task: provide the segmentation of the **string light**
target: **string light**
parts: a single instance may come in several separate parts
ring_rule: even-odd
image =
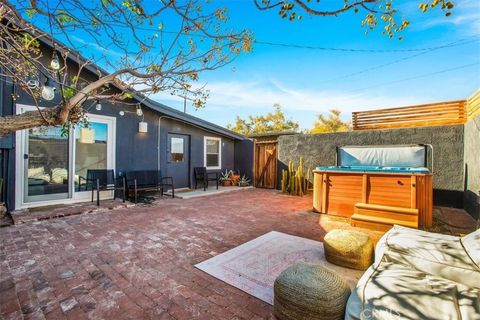
[[[143,110],[141,108],[140,104],[137,104],[136,109],[136,113],[138,117],[143,116]]]
[[[32,76],[30,76],[27,81],[27,85],[29,89],[33,90],[38,88],[40,83],[39,82],[38,78],[36,78]]]
[[[49,101],[53,100],[55,96],[55,92],[56,88],[52,85],[50,78],[47,78],[47,79],[43,87],[42,86],[41,94],[42,98]]]
[[[50,64],[51,69],[58,71],[60,68],[60,62],[59,60],[57,51],[55,50],[53,53],[52,58]]]
[[[102,110],[102,106],[99,100],[97,98],[95,108],[97,111],[101,111]]]

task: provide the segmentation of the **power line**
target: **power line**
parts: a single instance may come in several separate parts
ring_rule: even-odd
[[[456,46],[452,43],[444,45],[435,46],[431,47],[417,48],[405,49],[369,49],[347,48],[326,47],[286,43],[279,43],[270,41],[256,40],[252,40],[257,44],[271,46],[276,46],[281,47],[303,49],[325,51],[350,52],[375,53],[389,53],[412,52],[416,52],[429,51]],[[200,34],[194,34],[176,31],[166,30],[161,29],[148,27],[136,26],[135,30],[151,31],[169,34],[179,34],[183,36],[206,38],[210,38],[211,37],[206,35]],[[110,22],[109,21],[108,25],[115,26],[128,29],[132,27],[120,23]],[[480,34],[472,36],[475,37],[480,36]]]
[[[320,82],[322,83],[349,78],[361,74],[365,73],[385,67],[406,61],[426,54],[441,49],[455,46],[459,46],[467,44],[478,41],[477,39],[473,40],[461,39],[448,44],[442,47],[435,48],[425,51],[420,52],[413,55],[408,56],[398,59],[382,64],[364,69],[337,77]]]
[[[308,49],[313,50],[331,51],[352,52],[375,53],[385,53],[408,52],[416,52],[429,51],[441,49],[455,46],[460,44],[453,45],[451,44],[437,46],[433,47],[420,48],[408,49],[367,49],[345,48],[323,47],[318,46],[298,45],[296,44],[278,43],[262,41],[255,41],[255,43],[260,44],[274,46],[278,46],[292,48]],[[475,39],[471,42],[476,41]]]
[[[413,52],[418,52],[436,50],[456,46],[451,44],[441,45],[437,46],[420,48],[404,49],[369,49],[347,48],[326,47],[286,43],[280,43],[268,41],[258,40],[253,39],[253,42],[257,44],[270,46],[274,46],[290,48],[304,49],[322,51],[352,52],[369,53],[390,53]],[[209,36],[200,34],[194,34],[182,32],[167,30],[162,30],[155,28],[143,27],[135,27],[136,30],[151,31],[169,34],[179,34],[183,36],[206,38],[210,38]],[[115,26],[122,28],[129,28],[131,27],[118,23],[109,23],[110,26]],[[475,35],[472,37],[478,37],[479,35]]]
[[[369,49],[347,48],[326,47],[320,46],[303,45],[297,44],[272,42],[270,41],[254,40],[254,43],[264,45],[284,47],[291,48],[304,49],[326,51],[354,52],[373,53],[384,53],[407,52],[416,52],[436,50],[455,46],[456,45],[449,44],[423,48],[401,49]],[[180,33],[176,31],[162,30],[153,28],[143,27],[135,27],[139,30],[161,32],[169,34],[177,34]],[[195,34],[191,34],[180,32],[181,35],[186,36],[200,37],[205,38],[209,37],[205,35]],[[124,25],[118,24],[111,24],[121,27],[127,28],[129,27]],[[475,35],[471,37],[476,37],[480,36],[480,35]]]
[[[382,86],[396,83],[403,82],[416,79],[428,77],[434,75],[445,73],[453,71],[471,67],[476,65],[480,65],[480,62],[474,62],[476,63],[472,63],[446,69],[434,72],[424,74],[407,78],[405,78],[388,82],[386,82],[374,85],[357,89],[347,92],[347,93],[351,93],[365,90]]]

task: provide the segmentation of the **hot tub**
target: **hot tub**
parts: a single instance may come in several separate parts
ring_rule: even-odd
[[[314,210],[321,213],[351,218],[351,224],[355,226],[385,231],[395,224],[418,228],[430,227],[432,222],[432,176],[426,167],[398,167],[376,166],[336,166],[334,167],[317,167],[314,171],[314,195],[313,204]]]

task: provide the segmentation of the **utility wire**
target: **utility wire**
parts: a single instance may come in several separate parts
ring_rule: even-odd
[[[268,41],[258,40],[252,40],[257,44],[271,46],[276,46],[281,47],[303,49],[325,51],[350,52],[375,53],[384,53],[417,52],[435,50],[455,46],[450,44],[436,46],[430,47],[419,48],[403,49],[369,49],[347,48],[326,47],[286,43],[280,43]],[[200,34],[194,34],[176,31],[166,30],[156,28],[136,26],[135,30],[152,31],[161,33],[172,34],[179,34],[183,36],[206,38],[209,38],[209,36]],[[114,26],[121,28],[128,28],[130,27],[119,23],[111,22],[110,21],[109,25]],[[478,34],[473,37],[479,36]]]
[[[403,82],[416,79],[428,77],[434,75],[445,73],[453,71],[471,67],[473,66],[480,65],[480,62],[474,62],[476,63],[472,63],[459,66],[446,69],[434,72],[424,74],[416,76],[405,78],[388,82],[385,82],[370,86],[357,89],[347,92],[345,93],[352,93],[382,86],[397,83]]]
[[[376,53],[384,53],[407,52],[413,52],[428,51],[451,47],[456,45],[449,44],[430,47],[419,48],[405,49],[369,49],[347,48],[326,47],[320,46],[303,45],[297,44],[272,42],[270,41],[254,40],[254,43],[262,45],[273,46],[302,49],[329,51],[353,52]],[[161,32],[169,34],[177,34],[180,32],[176,31],[162,30],[153,28],[143,27],[135,27],[139,30]],[[205,38],[209,37],[205,35],[196,34],[192,34],[181,32],[181,35],[186,36],[200,37]],[[116,26],[127,28],[129,27],[120,24],[116,24]],[[472,37],[477,37],[480,35],[475,35]]]
[[[296,44],[278,43],[262,41],[255,41],[255,43],[265,45],[285,47],[290,48],[294,48],[316,50],[330,51],[353,52],[376,53],[384,53],[407,52],[416,52],[429,51],[441,49],[456,46],[451,44],[443,45],[432,47],[421,48],[403,49],[367,49],[345,48],[323,47],[318,46],[298,45]]]
[[[385,67],[406,61],[426,54],[431,52],[445,48],[456,46],[460,46],[474,42],[478,42],[478,39],[470,40],[462,39],[457,41],[450,43],[440,48],[440,47],[435,48],[417,53],[413,55],[408,56],[398,59],[386,63],[371,67],[358,71],[347,74],[320,82],[321,83],[329,82],[343,79],[348,78],[355,76]]]

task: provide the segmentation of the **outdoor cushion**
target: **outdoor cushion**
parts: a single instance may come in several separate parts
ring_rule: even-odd
[[[477,319],[480,312],[480,290],[419,271],[410,266],[389,261],[384,258],[376,266],[372,265],[361,278],[348,301],[345,318],[349,320],[372,319],[391,320],[408,319]]]
[[[480,269],[472,260],[465,250],[459,237],[457,237],[434,233],[399,226],[395,226],[381,238],[377,245],[375,253],[376,257],[376,263],[385,256],[388,260],[411,266],[421,271],[469,286],[474,286],[480,289]],[[474,241],[467,237],[467,243]],[[472,243],[471,247],[476,246]]]
[[[467,235],[461,238],[461,241],[465,250],[477,267],[480,268],[480,229],[478,229],[478,230]]]
[[[29,177],[33,177],[40,176],[45,174],[45,168],[43,167],[37,167],[35,168],[28,168],[28,175]]]
[[[66,179],[68,179],[68,173],[67,169],[63,168],[53,168],[51,172],[52,178],[52,182],[59,184],[63,184]]]

